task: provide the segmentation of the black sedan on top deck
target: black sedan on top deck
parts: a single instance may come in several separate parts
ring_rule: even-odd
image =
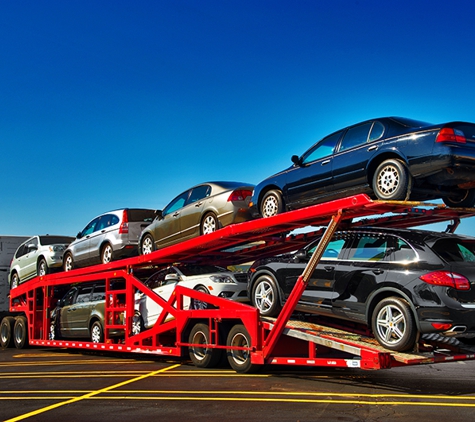
[[[447,233],[403,229],[361,228],[336,233],[326,248],[308,283],[297,305],[298,311],[359,323],[369,326],[379,343],[390,350],[405,351],[413,348],[419,334],[435,333],[449,337],[456,337],[466,344],[475,344],[475,238]],[[317,246],[318,239],[296,253],[258,260],[249,269],[248,293],[252,303],[265,316],[277,316]]]
[[[286,211],[340,198],[358,193],[367,193],[380,200],[428,200],[440,198],[449,206],[462,207],[472,207],[475,203],[475,123],[454,122],[435,125],[405,118],[389,117],[365,121],[338,131],[317,142],[301,156],[293,156],[291,167],[264,180],[255,187],[251,203],[251,211],[254,217],[268,217]]]

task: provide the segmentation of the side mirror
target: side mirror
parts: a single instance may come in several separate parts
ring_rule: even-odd
[[[179,276],[176,274],[167,274],[165,277],[165,281],[168,282],[178,282],[179,280]]]
[[[301,251],[296,252],[293,257],[293,260],[296,262],[300,262],[308,260],[307,254],[305,251],[301,250]]]
[[[155,213],[156,218],[161,219],[163,218],[163,215],[162,210],[155,210],[154,215]]]
[[[30,245],[29,243],[27,247],[29,251],[36,250],[38,249],[38,246],[35,244],[31,243]]]
[[[78,232],[78,233],[76,237],[77,239],[81,239],[82,237],[82,232]]]
[[[295,155],[294,154],[291,158],[291,162],[292,161],[294,165],[300,166],[301,165],[301,161],[299,156]]]

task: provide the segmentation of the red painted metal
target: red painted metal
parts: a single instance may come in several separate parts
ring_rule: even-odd
[[[245,350],[249,352],[253,364],[278,364],[316,366],[357,367],[365,369],[381,369],[404,365],[467,359],[474,359],[475,355],[458,351],[439,354],[435,347],[422,354],[396,354],[380,347],[374,340],[346,331],[337,331],[313,324],[299,327],[289,320],[314,268],[335,229],[353,226],[408,227],[469,217],[475,215],[475,209],[455,209],[442,206],[408,202],[392,202],[372,201],[366,194],[351,197],[281,214],[270,218],[251,221],[226,227],[215,232],[156,251],[151,254],[36,278],[11,290],[10,306],[12,311],[21,312],[27,317],[30,345],[151,354],[182,357],[190,345],[188,335],[194,323],[203,322],[209,324],[211,343],[206,346],[211,349]],[[221,265],[236,265],[264,257],[295,250],[323,233],[323,238],[309,265],[302,275],[279,317],[273,323],[260,318],[258,310],[250,306],[177,286],[171,298],[167,302],[145,286],[140,279],[159,268],[177,262],[211,263]],[[77,340],[49,340],[50,311],[55,307],[58,296],[57,291],[67,285],[106,279],[105,342],[100,344]],[[134,314],[134,295],[140,290],[164,309],[153,327],[136,335],[132,335],[132,322]],[[250,347],[231,347],[227,345],[225,336],[230,327],[238,323],[245,325],[251,340]],[[201,300],[213,307],[205,310],[184,309],[185,298]],[[323,228],[312,232],[288,234],[296,229],[301,229],[308,226]],[[124,335],[118,338],[111,335],[116,330],[124,330]],[[115,288],[117,280],[123,280],[124,287]]]

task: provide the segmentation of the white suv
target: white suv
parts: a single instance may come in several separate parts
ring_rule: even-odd
[[[81,267],[94,264],[103,263],[108,263],[113,260],[133,256],[138,254],[138,239],[143,229],[147,227],[153,220],[155,216],[154,210],[144,209],[121,209],[105,213],[91,220],[82,231],[78,233],[76,239],[72,242],[64,253],[63,258],[63,269],[68,272],[75,267]]]
[[[11,288],[17,287],[17,285],[34,277],[45,275],[53,269],[61,268],[63,263],[63,254],[68,245],[75,239],[73,237],[46,235],[42,236],[33,236],[19,246],[15,253],[10,266],[9,280]]]

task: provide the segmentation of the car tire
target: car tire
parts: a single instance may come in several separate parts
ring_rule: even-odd
[[[102,325],[99,321],[95,321],[92,325],[91,327],[90,334],[91,341],[94,343],[103,343],[104,341],[104,334]]]
[[[18,274],[15,272],[14,271],[11,275],[11,280],[10,288],[12,289],[16,287],[20,284],[20,280]]]
[[[101,263],[103,264],[107,264],[111,262],[112,260],[113,255],[113,251],[112,246],[108,243],[107,243],[102,247],[101,254]]]
[[[409,305],[407,301],[401,298],[395,297],[388,297],[380,301],[376,306],[372,315],[372,330],[375,337],[380,344],[387,349],[400,352],[405,352],[414,348],[418,333],[414,318]]]
[[[135,314],[132,321],[132,335],[135,335],[139,334],[144,331],[144,322],[142,316],[139,314]]]
[[[51,320],[50,324],[49,339],[50,340],[58,340],[61,338],[58,325],[56,322],[56,320]]]
[[[13,329],[15,322],[15,318],[11,316],[7,316],[2,319],[0,327],[0,345],[2,349],[10,347],[13,345],[12,338]]]
[[[270,190],[264,195],[260,205],[260,212],[261,216],[265,218],[270,217],[283,213],[285,210],[284,204],[281,192],[277,190]]]
[[[69,252],[65,254],[63,260],[63,270],[67,272],[68,271],[70,271],[74,269],[74,262],[72,254]]]
[[[17,316],[15,320],[13,331],[13,338],[14,344],[17,349],[22,349],[28,347],[28,332],[27,321],[26,317],[22,316]]]
[[[408,200],[411,192],[412,178],[407,168],[401,160],[395,159],[387,159],[378,166],[374,175],[372,185],[373,191],[378,200]]]
[[[251,363],[251,355],[250,350],[227,349],[227,359],[232,369],[239,373],[248,373],[255,372],[258,366]],[[238,324],[232,327],[227,337],[226,346],[234,348],[251,348],[251,338],[246,328],[242,324]]]
[[[450,196],[443,197],[442,199],[445,204],[450,207],[473,207],[475,204],[475,189],[469,189],[467,190],[457,190],[454,192],[460,192],[460,195]]]
[[[252,303],[260,312],[261,316],[277,316],[281,309],[280,299],[276,281],[269,275],[265,274],[258,277],[252,289],[252,295],[251,299]]]
[[[43,276],[48,274],[49,273],[49,269],[46,261],[45,258],[41,258],[38,262],[37,267],[37,275],[39,276]]]
[[[142,255],[146,255],[151,253],[155,251],[155,243],[153,238],[151,234],[147,234],[142,238],[140,246],[140,252]]]
[[[192,329],[189,336],[189,344],[198,344],[202,346],[189,346],[189,356],[194,365],[201,368],[209,368],[216,367],[220,361],[222,354],[222,349],[215,349],[206,347],[210,342],[209,336],[210,334],[209,325],[202,323],[197,323]]]
[[[219,227],[219,222],[215,214],[211,212],[207,213],[207,215],[206,213],[201,222],[200,229],[200,234],[202,235],[211,233],[216,231]]]
[[[192,298],[191,297],[190,309],[200,310],[209,309],[210,305],[206,302]],[[206,294],[210,294],[208,290],[203,286],[199,286],[194,289],[195,290]]]

